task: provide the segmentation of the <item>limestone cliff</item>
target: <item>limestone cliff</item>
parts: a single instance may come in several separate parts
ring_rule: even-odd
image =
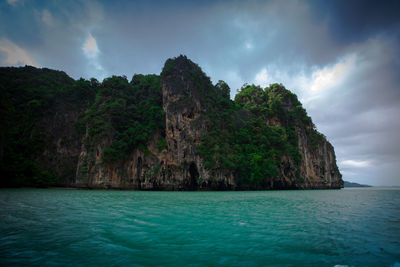
[[[62,185],[93,188],[112,188],[146,190],[225,190],[258,189],[326,189],[343,187],[343,182],[337,166],[333,147],[315,128],[296,97],[282,86],[278,85],[265,89],[255,86],[244,86],[235,101],[229,100],[229,88],[223,81],[214,86],[198,66],[183,55],[166,61],[161,76],[135,76],[130,83],[123,77],[111,77],[100,84],[96,81],[79,81],[61,94],[85,88],[84,102],[77,105],[73,100],[62,102],[58,96],[38,118],[31,129],[31,133],[40,132],[45,133],[47,143],[40,152],[30,156],[34,162],[39,162],[43,169],[61,178],[58,183]]]
[[[171,59],[166,62],[162,76],[162,103],[165,114],[165,133],[155,133],[145,149],[133,149],[128,157],[116,161],[112,163],[104,163],[102,159],[104,150],[112,141],[112,137],[107,137],[96,145],[94,160],[90,160],[93,155],[83,144],[80,155],[76,175],[76,186],[81,186],[99,188],[126,188],[148,190],[166,190],[235,189],[235,184],[232,175],[228,176],[218,180],[210,174],[204,165],[204,161],[196,151],[207,131],[207,121],[205,102],[205,93],[197,86],[202,83],[210,87],[212,86],[208,77],[204,75],[199,67],[186,58],[181,56],[173,60]],[[167,147],[161,151],[157,148],[157,144],[162,137],[166,139]],[[193,74],[202,74],[198,77],[194,78]]]
[[[280,175],[281,179],[278,179],[273,186],[273,188],[294,188],[309,189],[342,188],[343,184],[342,177],[336,164],[336,158],[333,146],[328,142],[324,136],[313,129],[315,127],[310,119],[305,122],[300,123],[298,120],[293,123],[296,130],[296,135],[299,151],[301,158],[300,164],[297,165],[293,163],[293,160],[285,156],[281,159],[280,170]],[[283,102],[284,108],[288,111],[296,109],[295,103],[293,103],[293,94],[286,90],[280,88],[274,93],[283,96]],[[274,124],[282,124],[281,121],[268,122]],[[291,100],[288,96],[288,95],[292,96]],[[296,177],[299,179],[292,179]]]

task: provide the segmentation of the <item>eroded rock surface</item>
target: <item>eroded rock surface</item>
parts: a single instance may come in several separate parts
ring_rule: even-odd
[[[82,106],[68,112],[68,106],[59,102],[54,109],[56,113],[49,113],[42,117],[37,125],[45,129],[49,137],[47,145],[38,160],[42,160],[50,171],[61,177],[63,185],[94,188],[113,188],[143,190],[225,190],[258,189],[318,189],[343,188],[343,182],[336,163],[334,149],[324,136],[315,141],[311,137],[314,127],[311,121],[301,123],[295,120],[291,126],[295,131],[299,160],[287,153],[279,159],[278,175],[269,178],[264,182],[252,185],[239,184],[235,177],[235,172],[224,167],[210,169],[199,151],[205,136],[216,126],[210,122],[210,98],[218,87],[212,85],[209,79],[198,66],[184,56],[166,60],[161,76],[161,86],[162,108],[165,113],[165,129],[154,132],[146,146],[132,147],[124,157],[109,161],[104,160],[105,151],[115,140],[116,131],[110,130],[91,143],[83,141],[91,138],[88,122],[81,133],[76,127],[86,112]],[[279,88],[270,95],[282,97],[282,107],[289,112],[296,108],[292,98],[285,98],[289,91]],[[233,113],[232,118],[235,129],[242,127],[240,120],[235,121],[237,116],[244,120],[251,118],[249,111],[239,109]],[[275,115],[270,115],[265,121],[266,126],[287,127],[288,122]],[[229,99],[229,92],[220,83],[224,95]],[[217,127],[225,127],[223,121]]]

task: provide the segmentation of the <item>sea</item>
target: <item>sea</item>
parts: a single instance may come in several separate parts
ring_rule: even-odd
[[[172,192],[58,189],[0,189],[0,266],[180,266],[396,266],[400,266],[400,188],[372,188],[349,188],[338,190],[202,192]]]

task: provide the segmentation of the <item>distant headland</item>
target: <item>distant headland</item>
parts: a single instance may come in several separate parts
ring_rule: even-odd
[[[356,187],[371,187],[373,186],[362,184],[356,183],[354,182],[344,181],[344,186],[345,188]]]

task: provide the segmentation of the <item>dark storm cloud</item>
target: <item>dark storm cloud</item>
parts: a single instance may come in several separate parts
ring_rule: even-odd
[[[356,42],[369,37],[375,34],[385,32],[391,33],[398,30],[400,26],[399,16],[400,12],[400,1],[396,0],[377,1],[371,0],[336,0],[324,1],[312,0],[310,2],[310,6],[318,18],[327,22],[333,36],[341,42],[347,43],[352,42]]]
[[[399,170],[400,140],[400,121],[396,118],[400,117],[400,96],[399,83],[398,60],[393,54],[397,53],[395,38],[388,38],[385,34],[385,37],[380,36],[351,48],[357,52],[357,59],[346,80],[316,100],[313,107],[308,109],[314,120],[321,131],[326,133],[335,146],[339,161],[344,171],[345,177],[365,183],[380,184],[398,184],[398,176],[393,174]],[[366,163],[361,166],[357,166],[357,162]],[[356,162],[347,162],[351,159]]]
[[[344,174],[344,179],[377,185],[390,184],[400,184],[400,180],[397,174],[400,170],[399,120],[400,112],[400,48],[399,1],[302,1],[298,0],[288,1],[115,1],[31,1],[17,0],[12,3],[0,2],[0,65],[19,65],[29,63],[63,70],[75,78],[93,76],[100,79],[113,74],[131,76],[135,73],[159,73],[166,59],[183,53],[201,66],[214,83],[223,78],[231,87],[231,97],[243,83],[258,83],[265,86],[273,82],[281,82],[288,88],[296,92],[317,126],[335,146],[339,166]]]

